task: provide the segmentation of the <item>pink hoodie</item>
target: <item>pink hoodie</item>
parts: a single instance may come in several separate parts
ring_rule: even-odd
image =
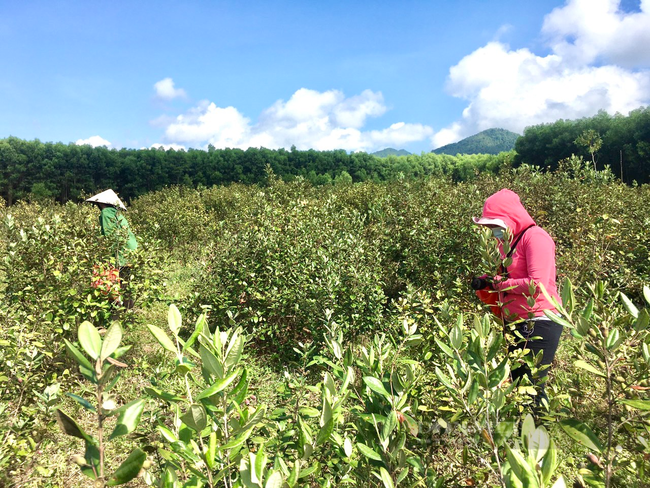
[[[530,294],[529,285],[531,281],[537,285],[541,282],[549,294],[560,302],[556,284],[555,243],[547,232],[537,226],[523,206],[518,195],[511,190],[503,189],[488,198],[483,207],[482,218],[501,219],[512,233],[514,243],[524,229],[528,228],[519,241],[512,256],[512,263],[507,269],[509,276],[505,281],[495,283],[495,289],[500,290],[500,300],[504,305],[504,315],[511,320],[518,318],[525,319],[534,316],[544,316],[543,310],[557,311],[541,292],[538,285],[534,296],[536,301],[533,307],[528,306],[527,298]],[[500,246],[502,257],[506,257]],[[506,291],[501,291],[513,287]]]

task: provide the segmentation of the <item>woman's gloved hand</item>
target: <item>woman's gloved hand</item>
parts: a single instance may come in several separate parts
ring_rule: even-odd
[[[477,290],[479,290],[487,288],[491,288],[491,280],[488,280],[487,274],[482,276],[477,276],[473,277],[470,284],[472,289]]]

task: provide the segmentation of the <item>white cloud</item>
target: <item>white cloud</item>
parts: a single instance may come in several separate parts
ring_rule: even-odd
[[[167,126],[165,133],[166,139],[171,142],[197,144],[211,143],[216,147],[240,147],[250,130],[249,120],[242,115],[233,107],[221,108],[208,101],[202,101],[198,106],[191,109],[184,115],[179,115],[174,122]]]
[[[102,146],[111,147],[111,142],[108,141],[97,135],[96,136],[92,136],[87,139],[80,139],[75,142],[76,145],[90,145],[94,147]]]
[[[624,113],[650,103],[650,50],[645,49],[650,43],[650,0],[641,0],[641,12],[631,13],[620,12],[618,0],[569,0],[564,6],[554,10],[545,18],[543,33],[548,40],[552,53],[541,57],[527,49],[513,50],[503,43],[491,42],[471,53],[450,69],[447,88],[450,94],[468,101],[461,119],[436,132],[430,140],[435,148],[489,128],[500,127],[521,133],[526,126],[554,121],[561,118],[570,119],[592,116],[599,110]]]
[[[565,6],[554,9],[545,19],[542,31],[548,38],[552,49],[568,62],[585,64],[600,61],[616,64],[629,68],[650,67],[650,0],[641,0],[639,12],[626,13],[619,10],[620,0],[569,0]]]
[[[185,91],[181,88],[175,89],[173,79],[168,77],[155,83],[154,87],[157,97],[166,100],[171,100],[180,97],[184,98],[187,96]]]
[[[169,142],[206,146],[210,144],[218,148],[232,147],[245,148],[251,147],[288,148],[294,145],[298,148],[323,150],[342,149],[353,151],[370,151],[383,148],[389,145],[401,145],[426,139],[434,132],[432,128],[418,124],[397,123],[384,130],[362,131],[368,118],[382,116],[386,111],[382,93],[366,90],[358,95],[347,98],[342,92],[335,90],[320,92],[303,88],[296,91],[288,101],[279,100],[262,112],[255,125],[234,107],[223,108],[205,100],[167,125],[164,138]]]

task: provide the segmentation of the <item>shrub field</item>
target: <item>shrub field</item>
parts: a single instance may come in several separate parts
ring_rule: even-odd
[[[524,166],[460,182],[439,178],[315,186],[300,177],[287,183],[269,173],[264,184],[191,189],[173,186],[132,200],[126,215],[139,242],[125,281],[117,289],[108,282],[92,287],[103,266],[110,266],[110,243],[99,235],[98,210],[87,204],[20,201],[8,207],[0,203],[0,486],[41,487],[133,486],[184,487],[519,487],[650,487],[650,231],[650,187],[621,185],[608,171],[598,172],[574,157],[548,173]],[[486,197],[503,187],[517,191],[532,217],[555,238],[564,332],[547,386],[549,408],[533,408],[536,389],[529,381],[512,384],[509,371],[526,361],[536,374],[536,358],[522,352],[508,353],[508,343],[515,340],[478,300],[468,284],[473,275],[495,272],[500,263],[493,240],[472,224]],[[133,307],[118,306],[117,296],[133,298]]]

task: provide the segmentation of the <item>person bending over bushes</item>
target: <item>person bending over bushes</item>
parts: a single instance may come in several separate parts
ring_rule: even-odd
[[[499,248],[502,259],[511,258],[513,262],[506,268],[502,267],[497,275],[493,277],[484,276],[473,280],[473,287],[477,289],[490,288],[496,292],[490,295],[498,297],[498,302],[493,310],[501,308],[500,314],[505,322],[512,323],[519,336],[510,350],[527,348],[535,355],[542,350],[543,356],[541,363],[542,368],[537,381],[538,395],[535,400],[537,404],[548,401],[545,391],[544,385],[558,346],[563,327],[546,317],[544,309],[557,314],[556,309],[541,291],[540,284],[544,286],[548,294],[560,303],[556,283],[555,243],[548,233],[537,225],[525,209],[516,193],[508,189],[502,189],[485,200],[481,218],[472,218],[475,224],[490,227],[495,238],[499,240]],[[532,380],[530,369],[525,364],[512,371],[512,379],[515,381],[526,375]],[[503,240],[510,237],[510,251],[506,254],[503,248]]]

